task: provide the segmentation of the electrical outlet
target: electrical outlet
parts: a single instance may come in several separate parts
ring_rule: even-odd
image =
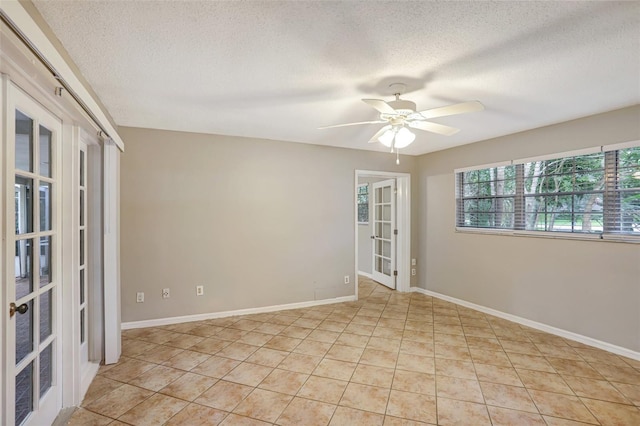
[[[411,259],[411,264],[412,266],[416,266],[416,259],[414,258]]]
[[[417,269],[413,268],[411,270],[411,275],[414,276],[416,275],[416,270]]]
[[[137,292],[136,301],[138,303],[143,303],[144,301],[144,292]]]
[[[348,284],[350,283],[350,279],[349,275],[345,275],[347,276],[344,276],[344,284]]]
[[[200,285],[196,286],[196,294],[197,296],[201,296],[204,295],[204,287],[203,285]]]
[[[162,297],[165,299],[170,297],[170,289],[168,288],[164,288],[162,291]]]

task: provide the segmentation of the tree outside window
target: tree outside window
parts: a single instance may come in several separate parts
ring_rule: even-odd
[[[369,184],[359,184],[357,187],[357,197],[358,219],[358,224],[369,224]]]

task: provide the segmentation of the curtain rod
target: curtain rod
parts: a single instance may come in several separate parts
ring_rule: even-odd
[[[0,11],[0,18],[16,36],[47,69],[51,73],[55,80],[59,82],[82,110],[101,131],[97,132],[99,137],[112,139],[93,113],[87,106],[71,88],[58,73],[55,68],[41,53],[26,36],[5,13],[1,8]],[[55,95],[61,96],[57,89]]]

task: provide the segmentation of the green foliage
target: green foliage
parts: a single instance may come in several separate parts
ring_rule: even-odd
[[[369,184],[365,184],[357,186],[357,195],[358,218],[358,222],[363,223],[367,223],[369,220]]]

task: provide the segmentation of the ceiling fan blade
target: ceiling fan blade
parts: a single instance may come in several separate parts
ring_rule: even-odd
[[[471,112],[484,110],[484,105],[478,101],[468,101],[470,102],[465,102],[451,105],[443,107],[435,108],[419,112],[420,115],[426,119],[447,116]]]
[[[342,127],[357,125],[368,124],[378,124],[385,123],[387,122],[382,120],[378,120],[376,121],[372,121],[358,122],[342,124],[328,126],[318,127],[318,129],[324,129]]]
[[[452,127],[436,123],[425,121],[412,121],[407,123],[409,127],[448,136],[452,135],[460,131],[460,130]]]
[[[381,113],[390,114],[397,114],[396,110],[389,105],[388,103],[383,100],[377,99],[362,99],[362,101],[366,103]]]
[[[385,126],[384,126],[375,134],[373,136],[369,141],[368,143],[374,143],[378,141],[378,139],[383,133],[392,128],[392,126],[391,125],[387,125]]]

